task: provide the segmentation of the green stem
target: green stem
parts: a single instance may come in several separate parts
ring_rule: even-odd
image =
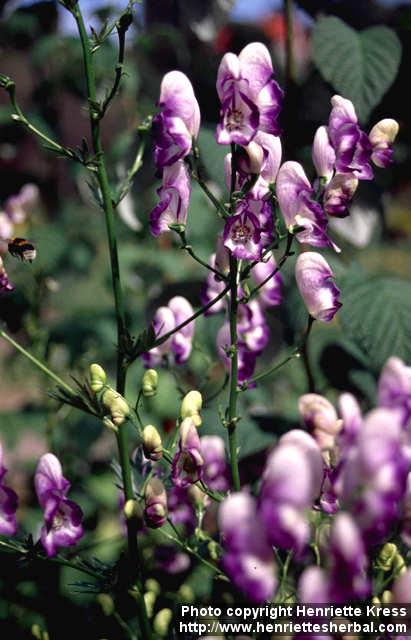
[[[114,202],[114,204],[117,208],[118,205],[124,198],[130,190],[135,176],[143,165],[143,158],[147,141],[148,133],[151,126],[151,116],[147,123],[142,125],[139,129],[140,140],[135,159],[132,166],[127,173],[120,185],[117,197]]]
[[[236,427],[238,419],[237,414],[238,380],[238,356],[237,333],[238,296],[237,294],[238,260],[230,253],[230,270],[229,274],[230,286],[230,301],[229,314],[230,336],[230,360],[231,364],[230,371],[229,400],[227,416],[227,423],[230,457],[230,463],[234,490],[239,491],[241,487],[238,465]],[[236,154],[235,145],[231,144],[231,188],[230,193],[231,213],[235,214],[235,206],[232,196],[235,190],[236,178]]]
[[[213,273],[222,281],[226,280],[225,276],[216,269],[196,255],[191,245],[188,244],[187,241],[185,230],[179,229],[175,229],[181,240],[182,244],[181,249],[186,251],[194,260]]]
[[[76,395],[75,391],[56,374],[50,370],[47,366],[23,348],[20,344],[15,341],[6,333],[2,330],[0,330],[0,336],[8,342],[22,354],[33,363],[51,379],[64,389],[69,393],[74,396]]]
[[[97,164],[97,175],[102,198],[110,256],[113,289],[117,326],[117,391],[123,395],[125,390],[127,367],[122,351],[122,342],[127,333],[126,328],[123,294],[121,284],[114,216],[113,200],[105,164],[100,128],[101,114],[96,98],[96,87],[91,44],[87,35],[80,7],[78,2],[72,11],[78,27],[82,47],[86,78],[92,141]],[[142,592],[141,563],[139,553],[137,535],[137,523],[135,518],[128,518],[127,523],[128,553],[129,559],[129,585],[136,584],[140,593],[137,599],[140,615],[141,630],[144,638],[151,638],[151,633],[146,609]],[[130,461],[128,451],[128,437],[127,422],[119,428],[117,436],[118,449],[122,475],[123,487],[126,501],[135,499],[132,480]]]
[[[263,371],[256,375],[251,378],[250,382],[254,383],[262,380],[270,376],[290,361],[301,356],[299,349],[296,349],[288,356],[278,364],[271,367]],[[247,386],[246,386],[240,390],[246,390]]]

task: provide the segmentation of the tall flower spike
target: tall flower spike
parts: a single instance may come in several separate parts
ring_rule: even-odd
[[[295,269],[295,275],[298,288],[310,315],[317,320],[324,322],[330,322],[338,310],[342,305],[339,299],[340,291],[333,281],[334,276],[330,267],[322,255],[312,252],[304,252],[297,258]]]
[[[190,81],[181,71],[171,71],[164,76],[161,85],[159,104],[161,111],[153,120],[153,128],[155,140],[155,162],[159,168],[171,165],[191,152],[192,138],[198,136],[200,124],[200,110]]]
[[[50,452],[41,457],[36,470],[34,482],[37,496],[44,515],[45,524],[41,530],[41,541],[48,556],[55,556],[59,547],[68,547],[76,544],[83,534],[82,522],[83,518],[83,513],[77,504],[66,497],[71,484],[64,478],[59,460]]]
[[[169,225],[174,224],[186,224],[188,207],[190,198],[191,188],[188,172],[183,160],[179,160],[170,166],[165,167],[163,174],[163,182],[161,187],[157,191],[160,198],[159,202],[150,214],[150,230],[153,236],[157,237],[164,232],[170,231]]]

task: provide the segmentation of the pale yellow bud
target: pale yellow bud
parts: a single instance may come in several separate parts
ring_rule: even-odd
[[[110,595],[106,593],[101,593],[97,595],[97,601],[100,605],[103,612],[105,616],[110,616],[114,613],[115,609],[114,601]]]
[[[142,392],[145,397],[151,397],[155,395],[157,391],[158,383],[158,374],[156,370],[152,369],[145,370],[142,380]]]
[[[393,597],[391,591],[387,590],[385,590],[382,595],[382,597],[381,599],[383,604],[390,604],[392,601]]]
[[[123,512],[127,520],[135,519],[142,523],[143,519],[143,512],[142,508],[138,502],[134,498],[126,501],[123,508]]]
[[[124,398],[116,391],[109,387],[103,392],[102,401],[105,408],[109,410],[111,417],[111,419],[115,426],[119,426],[124,423],[125,419],[129,416],[130,412],[129,406]]]
[[[182,584],[178,592],[180,596],[184,601],[189,602],[193,602],[195,599],[195,595],[191,587],[187,584]]]
[[[184,419],[188,417],[192,418],[193,421],[196,427],[198,427],[202,424],[202,420],[200,414],[202,406],[202,397],[201,393],[195,390],[190,390],[184,397],[182,401],[180,413],[181,418]]]
[[[145,456],[149,459],[153,461],[157,461],[161,459],[163,454],[163,450],[161,437],[155,426],[151,425],[146,425],[143,430],[143,448]]]
[[[94,363],[90,365],[89,369],[90,379],[90,384],[91,388],[96,394],[102,390],[106,383],[107,379],[106,373],[103,368],[99,365]]]
[[[164,608],[157,613],[153,621],[153,628],[155,632],[162,637],[167,636],[169,626],[172,619],[172,611],[168,608]]]
[[[144,594],[144,599],[148,618],[150,618],[153,616],[154,606],[156,599],[156,595],[153,591],[149,591],[145,593]]]
[[[159,595],[161,591],[161,587],[158,581],[152,578],[148,578],[150,579],[147,579],[144,586],[147,591],[151,591],[157,595]]]
[[[105,427],[117,434],[118,433],[118,429],[117,427],[111,420],[108,416],[105,416],[103,419],[103,423]]]
[[[375,562],[376,568],[381,569],[385,572],[390,571],[393,565],[393,563],[398,552],[397,546],[393,542],[384,544],[379,553]]]

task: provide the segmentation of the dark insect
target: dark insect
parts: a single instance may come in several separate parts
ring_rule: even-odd
[[[12,238],[8,242],[8,250],[11,255],[20,259],[25,262],[32,262],[36,257],[36,249],[34,245],[27,240],[23,238],[16,237]]]

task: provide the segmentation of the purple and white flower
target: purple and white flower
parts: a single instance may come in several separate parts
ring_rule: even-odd
[[[295,275],[298,288],[310,315],[314,318],[322,322],[330,322],[339,309],[342,305],[339,299],[340,291],[333,281],[334,276],[330,267],[321,254],[310,252],[304,252],[297,258],[295,269]]]
[[[261,285],[264,281],[266,283],[259,289],[258,294],[262,306],[267,308],[280,305],[283,298],[283,279],[281,273],[277,270],[276,272],[277,266],[274,255],[270,252],[269,256],[254,266],[252,271],[252,275],[257,285]]]
[[[321,450],[330,450],[334,447],[336,437],[342,426],[342,421],[338,419],[336,411],[332,404],[324,397],[318,394],[310,393],[300,397],[299,402],[299,411],[305,425],[316,441]]]
[[[179,160],[170,166],[165,167],[163,173],[163,182],[161,187],[157,191],[160,198],[159,202],[150,213],[150,230],[153,236],[157,237],[164,232],[170,231],[169,225],[174,224],[186,224],[188,207],[190,198],[191,188],[189,174],[183,160]]]
[[[184,488],[191,484],[193,484],[202,478],[204,462],[201,452],[201,445],[199,436],[192,418],[185,418],[180,425],[180,436],[178,446],[178,450],[173,459],[172,464],[172,480],[174,485],[181,488]]]
[[[331,216],[342,218],[349,215],[348,206],[358,186],[358,179],[350,174],[336,174],[326,188],[323,197],[323,206],[326,213]]]
[[[155,138],[155,149],[154,153],[156,165],[161,168],[171,165],[185,156],[191,151],[192,139],[198,136],[200,124],[200,110],[191,83],[185,74],[179,71],[171,71],[164,76],[161,85],[160,96],[158,104],[162,112],[153,119],[153,130]]]
[[[326,126],[322,126],[317,129],[313,142],[312,155],[313,163],[316,169],[317,175],[320,179],[324,180],[325,185],[329,183],[334,173],[334,169],[336,157],[335,152],[330,142],[328,131]]]
[[[224,442],[222,438],[218,436],[203,436],[200,441],[201,443],[201,452],[204,462],[203,473],[202,477],[203,481],[210,489],[224,492],[229,489],[229,472],[226,460]]]
[[[372,153],[371,158],[375,165],[382,168],[388,167],[392,162],[393,151],[392,147],[399,130],[399,125],[394,119],[383,119],[376,124],[370,131],[369,138],[372,148]]]
[[[407,425],[411,417],[411,367],[405,365],[401,359],[395,356],[393,356],[387,360],[381,373],[378,385],[378,404],[380,407],[393,408],[400,410],[402,414],[402,424]]]
[[[339,252],[338,247],[333,243],[326,233],[327,225],[327,218],[321,206],[314,198],[315,193],[301,165],[293,161],[288,161],[282,165],[277,176],[276,191],[281,212],[288,229],[296,226],[304,228],[296,233],[296,237],[299,242],[318,247],[330,247]]]
[[[160,479],[156,477],[152,477],[146,483],[144,491],[145,506],[144,513],[144,520],[148,527],[153,528],[159,528],[165,524],[167,517],[167,496],[165,488]]]
[[[174,357],[175,364],[181,364],[187,361],[191,353],[192,345],[192,341],[195,329],[195,322],[192,321],[176,332],[161,344],[146,353],[142,354],[144,365],[148,368],[157,366],[161,364],[165,355],[171,353]],[[193,309],[188,300],[181,296],[175,296],[169,302],[167,306],[163,306],[158,308],[155,314],[153,322],[153,327],[156,338],[159,338],[173,330],[193,315]]]
[[[261,230],[258,218],[246,206],[243,201],[240,206],[241,208],[240,212],[229,217],[226,222],[224,230],[224,246],[231,251],[233,256],[238,259],[251,260],[259,260],[261,256],[262,246],[260,241],[261,235]]]
[[[59,547],[67,547],[75,545],[83,535],[83,528],[82,524],[83,516],[81,508],[73,501],[67,498],[67,494],[70,488],[70,482],[63,477],[61,465],[57,457],[48,452],[41,457],[36,469],[34,482],[37,496],[44,515],[45,523],[41,530],[41,541],[48,556],[55,556]]]

